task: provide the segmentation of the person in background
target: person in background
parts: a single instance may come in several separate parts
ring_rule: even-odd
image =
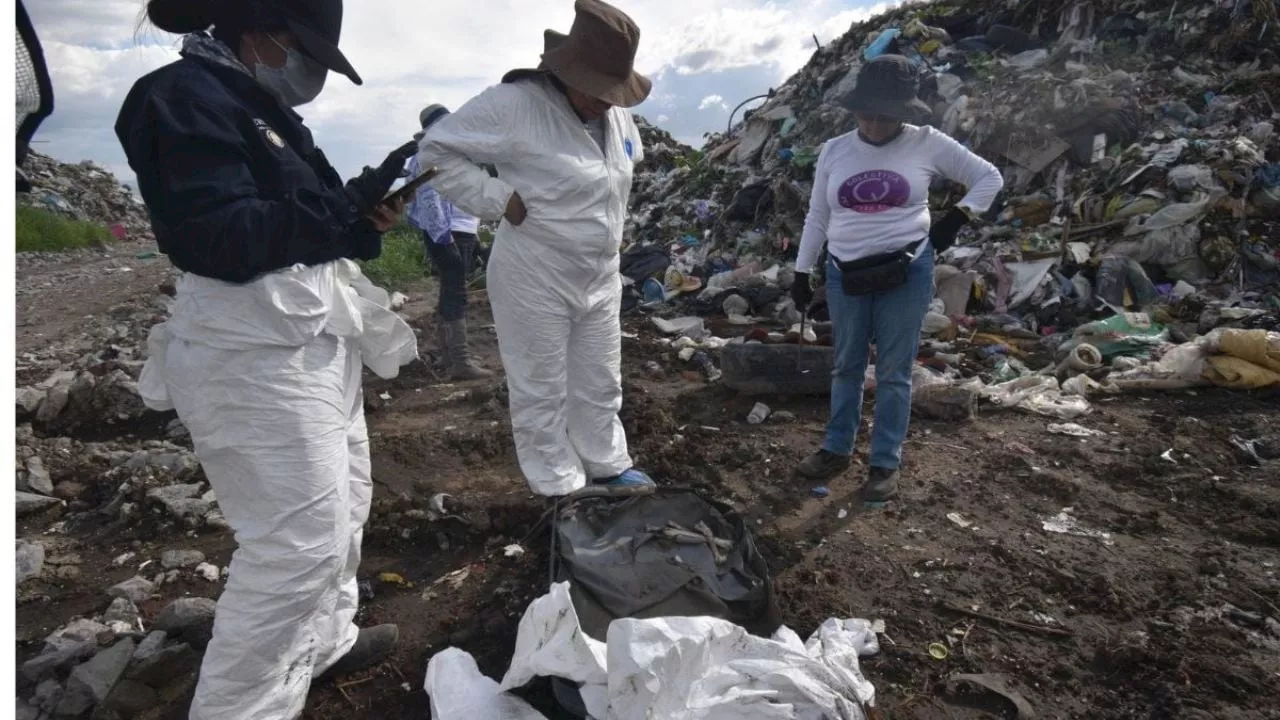
[[[827,248],[826,292],[833,328],[836,356],[832,384],[831,414],[822,448],[800,464],[799,473],[810,480],[830,480],[849,468],[861,417],[864,375],[873,341],[876,347],[876,393],[868,478],[859,493],[869,503],[885,502],[897,494],[902,450],[910,419],[912,377],[923,321],[934,294],[934,253],[946,251],[974,214],[988,210],[1004,182],[994,166],[935,128],[907,123],[930,110],[917,96],[919,82],[915,69],[905,57],[887,54],[863,65],[849,105],[858,123],[856,131],[827,140],[818,157],[812,194],[798,253],[793,298],[801,312],[814,300],[810,279],[825,244]],[[937,222],[931,224],[928,202],[930,182],[938,176],[966,185],[969,192]]]
[[[356,627],[361,539],[372,496],[369,444],[363,408],[362,365],[387,378],[418,356],[412,329],[387,308],[387,293],[366,280],[353,260],[378,257],[384,232],[397,221],[403,205],[382,202],[416,145],[404,146],[344,185],[295,110],[319,95],[331,70],[362,82],[339,48],[342,0],[150,0],[146,16],[161,30],[184,34],[180,59],[138,79],[127,95],[114,126],[146,203],[158,245],[182,274],[169,320],[153,327],[138,390],[150,409],[177,411],[237,543],[188,716],[195,720],[292,720],[300,715],[313,677],[342,675],[388,658],[398,638],[397,626]]]
[[[438,340],[443,358],[444,371],[447,379],[461,381],[491,378],[493,373],[477,364],[469,349],[466,313],[468,280],[477,246],[478,219],[460,209],[433,189],[429,183],[419,187],[406,213],[410,224],[421,231],[427,256],[437,272],[440,286],[437,310],[439,331]],[[437,103],[423,109],[419,116],[422,129],[418,139],[436,122],[448,114],[448,109]],[[416,155],[409,160],[409,178],[417,177],[422,171]]]
[[[440,168],[432,186],[458,206],[484,220],[503,219],[490,252],[487,285],[509,389],[513,433],[521,469],[535,493],[549,497],[566,495],[590,483],[653,484],[647,475],[634,468],[618,413],[622,405],[619,253],[635,163],[644,157],[639,132],[628,110],[647,98],[652,83],[632,69],[640,31],[627,15],[600,0],[578,0],[569,36],[547,31],[540,68],[514,71],[437,123],[422,137],[419,166]],[[484,171],[476,163],[495,165],[497,178]]]

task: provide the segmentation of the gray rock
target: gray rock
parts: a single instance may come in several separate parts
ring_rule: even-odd
[[[50,473],[45,467],[42,458],[36,456],[29,459],[26,464],[27,468],[27,486],[31,491],[48,496],[53,496],[54,486]]]
[[[131,627],[136,628],[140,617],[140,613],[134,602],[126,597],[116,597],[103,616],[103,622],[109,624],[115,622],[124,623]]]
[[[143,659],[136,658],[126,673],[126,677],[146,684],[154,688],[161,688],[176,679],[196,670],[201,662],[201,655],[187,643],[180,643],[161,648]]]
[[[171,637],[180,639],[199,649],[203,649],[207,644],[211,636],[216,606],[215,601],[207,598],[194,597],[177,599],[166,607],[153,622],[154,629],[165,631]]]
[[[124,450],[116,450],[108,453],[108,459],[112,467],[119,467],[124,465],[133,457],[134,453]]]
[[[49,423],[56,419],[66,407],[70,398],[70,383],[55,386],[49,390],[44,401],[40,406],[36,416],[38,421],[45,423]]]
[[[16,710],[15,720],[41,720],[43,715],[40,709],[18,698]]]
[[[57,630],[45,638],[45,645],[47,650],[58,650],[87,641],[95,641],[100,634],[110,629],[105,625],[89,619],[82,618],[73,621],[64,627]]]
[[[184,471],[193,470],[198,466],[198,462],[194,456],[188,453],[178,453],[165,453],[151,456],[149,462],[152,467],[165,470],[176,474]]]
[[[147,497],[162,503],[171,514],[178,519],[197,518],[202,518],[214,507],[214,503],[198,498],[202,485],[198,483],[187,483],[167,486],[153,489],[147,492]]]
[[[60,671],[78,662],[93,656],[99,649],[96,639],[92,639],[73,643],[56,650],[47,649],[44,653],[24,663],[21,669],[23,676],[32,682],[39,682],[55,675]]]
[[[20,584],[29,579],[39,576],[43,568],[45,557],[45,547],[40,543],[20,539],[17,543],[15,559],[16,569],[16,582]]]
[[[177,439],[186,438],[190,436],[189,430],[185,426],[180,419],[174,419],[167,425],[165,430],[166,436],[171,439]]]
[[[205,561],[205,557],[203,553],[197,550],[176,549],[163,552],[161,556],[161,564],[167,570],[196,566]]]
[[[163,648],[167,637],[167,632],[155,630],[149,633],[139,644],[134,654],[133,662],[135,665],[140,662],[149,658]]]
[[[28,415],[38,412],[40,406],[46,397],[47,391],[31,387],[23,387],[16,390],[16,409],[19,416]]]
[[[81,714],[94,705],[102,703],[122,676],[130,661],[135,649],[135,643],[131,638],[125,638],[110,648],[99,653],[90,660],[74,669],[67,682],[65,694],[57,708],[56,714],[76,716]]]
[[[149,454],[144,451],[139,450],[132,453],[124,463],[124,467],[128,470],[137,471],[145,468],[149,465],[150,459]]]
[[[136,604],[144,601],[149,598],[154,589],[154,583],[140,576],[135,576],[108,589],[107,593],[112,596],[127,598]]]
[[[105,712],[114,712],[126,718],[135,717],[159,704],[160,699],[156,690],[144,683],[134,679],[122,678],[117,682],[99,708]]]
[[[215,509],[209,512],[205,517],[205,525],[210,528],[219,529],[230,529],[230,526],[223,515],[220,510]]]
[[[53,497],[26,492],[16,492],[16,512],[19,517],[28,515],[42,511],[56,505],[62,505],[63,501]]]
[[[73,370],[59,370],[51,375],[47,378],[36,385],[35,388],[41,390],[48,390],[56,386],[63,385],[69,386],[76,379],[76,372]]]
[[[42,681],[37,687],[30,702],[46,713],[52,713],[59,703],[64,694],[64,687],[57,681],[51,678]]]

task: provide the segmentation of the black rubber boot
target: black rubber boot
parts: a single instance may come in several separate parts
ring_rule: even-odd
[[[369,628],[363,628],[359,630],[358,638],[349,651],[316,679],[323,680],[345,675],[372,667],[383,661],[390,655],[398,640],[398,627],[393,624],[384,624]]]
[[[445,361],[445,368],[449,379],[455,381],[464,381],[486,379],[493,377],[494,373],[478,365],[468,346],[468,333],[466,318],[455,321],[442,323],[442,342]]]
[[[870,467],[868,479],[861,489],[860,494],[862,501],[869,503],[884,503],[895,497],[898,491],[898,481],[900,474],[898,470],[875,467]]]
[[[834,478],[847,470],[851,464],[850,456],[839,455],[823,449],[803,460],[798,468],[798,472],[807,479],[825,481]]]

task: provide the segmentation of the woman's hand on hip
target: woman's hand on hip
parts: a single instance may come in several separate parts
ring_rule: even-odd
[[[522,199],[517,192],[513,192],[508,201],[504,217],[509,222],[515,226],[521,225],[524,221],[527,215],[527,210]]]

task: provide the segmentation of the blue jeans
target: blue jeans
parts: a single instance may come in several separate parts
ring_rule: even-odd
[[[833,454],[851,456],[861,419],[864,378],[873,339],[877,347],[875,411],[870,444],[870,466],[897,470],[901,461],[901,451],[910,420],[912,377],[923,321],[934,294],[934,251],[926,243],[921,255],[911,264],[906,284],[888,292],[859,296],[845,295],[838,266],[830,260],[827,267],[827,298],[832,322],[836,353],[831,396],[832,411],[823,448]]]
[[[467,305],[467,283],[474,253],[477,246],[477,236],[469,233],[452,232],[453,243],[441,244],[433,241],[427,232],[423,231],[422,235],[428,257],[437,270],[440,288],[439,293],[438,312],[442,321],[451,322],[464,318]]]

